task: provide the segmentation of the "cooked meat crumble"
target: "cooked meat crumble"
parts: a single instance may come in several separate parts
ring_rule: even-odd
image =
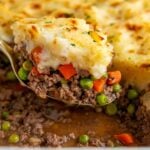
[[[35,94],[28,90],[21,87],[16,84],[9,85],[9,87],[2,86],[0,90],[1,95],[0,96],[0,125],[8,121],[10,125],[9,131],[4,131],[1,127],[0,134],[0,145],[12,145],[9,141],[9,137],[13,134],[17,134],[19,137],[19,141],[13,145],[22,146],[87,146],[85,145],[92,146],[96,146],[100,147],[118,145],[118,141],[114,140],[113,134],[126,131],[128,129],[119,127],[115,119],[111,119],[114,125],[109,127],[113,129],[111,133],[109,128],[102,132],[109,132],[104,135],[97,135],[101,133],[103,123],[105,124],[111,122],[107,116],[101,117],[99,113],[94,112],[93,109],[87,108],[83,109],[68,107],[63,104],[57,103],[50,100],[44,100],[39,98],[35,96]],[[90,138],[89,144],[79,144],[78,137],[83,133],[87,134]],[[93,129],[89,130],[89,126],[93,126]],[[99,125],[100,131],[97,130],[97,125]],[[78,128],[81,128],[81,131],[77,132]],[[120,142],[119,145],[123,145]],[[88,130],[85,130],[86,127]],[[80,119],[78,122],[78,118]],[[73,126],[73,128],[69,127]]]
[[[96,105],[96,98],[97,92],[93,91],[92,89],[90,90],[81,88],[79,84],[80,76],[85,77],[87,77],[87,72],[86,75],[80,74],[82,75],[77,75],[73,77],[67,82],[69,83],[62,83],[60,82],[64,79],[62,77],[58,72],[51,74],[51,76],[47,75],[41,75],[37,77],[34,77],[31,73],[29,76],[29,85],[33,91],[42,97],[46,97],[46,95],[50,95],[56,97],[57,98],[63,99],[68,101],[72,101],[73,103],[82,104],[87,104]],[[108,98],[108,99],[110,102],[118,99],[120,95],[120,93],[113,93],[112,88],[114,87],[110,86],[106,86],[104,90],[104,94],[109,97]],[[88,77],[90,76],[88,73]]]

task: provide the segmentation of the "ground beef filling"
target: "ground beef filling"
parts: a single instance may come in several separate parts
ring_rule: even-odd
[[[109,120],[105,115],[104,117],[106,122],[103,122],[103,118],[101,121],[99,114],[93,111],[93,109],[89,108],[82,109],[73,107],[67,107],[61,103],[57,103],[51,100],[45,100],[41,99],[29,90],[22,87],[18,84],[7,85],[9,86],[0,85],[0,128],[0,145],[3,146],[55,146],[96,146],[100,147],[111,146],[109,147],[118,146],[123,146],[118,140],[114,139],[113,134],[116,133],[116,134],[127,130],[128,129],[121,129],[113,124],[113,128],[107,129],[104,129],[102,136],[101,133],[101,126],[103,126],[101,122],[108,124],[106,118]],[[80,143],[78,139],[81,134],[87,134],[90,138],[89,142],[84,144]],[[14,134],[18,136],[19,140],[10,141],[10,137]],[[97,131],[96,129],[97,124],[100,125],[100,131]],[[4,126],[4,122],[9,122],[10,126]],[[110,132],[114,127],[115,131]],[[92,126],[91,128],[87,128],[87,126]],[[79,126],[82,129],[78,130]],[[84,120],[83,118],[90,118]],[[99,116],[97,119],[96,115]]]
[[[122,95],[117,102],[118,111],[118,115],[120,119],[121,124],[126,125],[126,126],[132,134],[140,140],[143,145],[150,145],[150,113],[143,104],[140,97],[143,97],[141,96],[145,93],[140,92],[137,98],[133,99],[132,100],[127,97],[128,91],[131,89],[133,89],[133,87],[128,87],[124,89],[124,91]],[[135,106],[134,107],[134,110],[132,107],[132,110],[130,106]],[[129,108],[130,107],[130,110]]]
[[[55,97],[69,101],[74,103],[83,104],[87,104],[96,105],[96,96],[98,93],[92,89],[84,89],[79,85],[79,81],[81,77],[89,77],[89,75],[86,71],[86,73],[82,73],[85,71],[82,71],[80,75],[76,75],[66,82],[64,83],[62,83],[64,79],[63,78],[57,71],[49,75],[40,75],[37,77],[36,77],[31,73],[29,74],[28,79],[28,84],[31,88],[33,90],[39,95],[42,97],[46,97],[46,95],[51,95]],[[112,86],[108,86],[106,84],[103,92],[108,98],[109,102],[116,100],[120,95],[120,93],[113,93]]]

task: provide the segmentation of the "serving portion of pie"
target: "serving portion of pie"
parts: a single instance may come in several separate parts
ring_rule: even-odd
[[[113,48],[107,41],[107,36],[98,28],[95,30],[93,26],[86,23],[84,19],[68,18],[58,18],[44,17],[40,19],[26,19],[20,20],[12,25],[13,35],[14,37],[15,51],[21,58],[19,61],[19,68],[18,73],[21,79],[27,82],[28,85],[39,95],[44,98],[49,95],[72,103],[98,105],[105,105],[115,100],[119,97],[119,91],[115,93],[112,91],[113,85],[119,83],[121,79],[121,74],[119,71],[109,72],[107,78],[107,70],[110,65],[112,61],[113,55]],[[32,65],[31,69],[27,70],[24,65],[28,60]],[[105,95],[105,100],[104,104],[101,104],[97,98]],[[23,69],[28,71],[26,78],[22,77],[22,73],[20,73]],[[104,95],[100,94],[104,92]]]

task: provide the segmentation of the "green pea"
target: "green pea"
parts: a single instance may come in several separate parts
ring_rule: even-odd
[[[81,135],[79,138],[79,142],[82,144],[84,144],[88,143],[89,139],[89,136],[84,134],[85,135]]]
[[[134,89],[130,89],[127,94],[128,99],[132,100],[137,98],[138,96],[138,92]]]
[[[120,84],[117,84],[113,85],[113,92],[115,92],[116,93],[121,91],[121,85]]]
[[[18,72],[18,75],[20,79],[26,81],[28,78],[28,72],[25,70],[23,70],[25,69],[21,67]]]
[[[104,78],[108,78],[108,74],[106,72],[103,76]]]
[[[2,123],[2,127],[1,127],[3,131],[8,131],[10,129],[10,125],[11,126],[9,121],[5,121]]]
[[[80,86],[85,89],[91,89],[93,86],[93,81],[91,79],[87,78],[84,78],[80,80]]]
[[[8,73],[7,71],[6,77],[7,79],[13,81],[17,79],[13,71],[9,71]]]
[[[110,115],[111,116],[116,114],[117,112],[117,108],[116,104],[112,103],[106,106],[106,111],[105,111],[107,115]]]
[[[97,103],[101,106],[107,105],[108,101],[107,96],[104,94],[98,94],[96,97],[96,99]]]
[[[3,112],[2,113],[2,117],[5,119],[7,119],[9,115],[9,112],[5,111]]]
[[[135,105],[131,104],[129,104],[127,108],[127,112],[132,115],[133,113],[134,115],[135,109]]]
[[[61,80],[61,84],[67,84],[67,80],[63,79]]]
[[[14,144],[18,142],[19,142],[20,138],[18,134],[13,134],[11,135],[10,135],[8,140],[10,144],[11,143],[15,143]]]
[[[27,60],[22,64],[24,65],[22,65],[24,70],[29,71],[32,69],[32,62],[28,60]]]

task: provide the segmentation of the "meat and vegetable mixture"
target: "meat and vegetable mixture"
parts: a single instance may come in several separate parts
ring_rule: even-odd
[[[139,102],[137,98],[139,96],[136,90],[130,88],[126,96],[127,100],[126,103],[112,103],[108,105],[101,108],[96,108],[95,111],[90,108],[82,108],[72,107],[65,105],[61,103],[57,103],[51,100],[45,100],[38,98],[35,94],[21,86],[17,82],[12,84],[8,84],[9,86],[1,86],[0,93],[0,121],[1,125],[0,130],[0,144],[3,145],[33,146],[101,146],[99,147],[109,146],[113,147],[120,146],[136,146],[149,145],[149,120],[146,119],[149,114],[146,113],[144,108],[138,107]]]
[[[0,94],[0,121],[1,125],[0,132],[0,144],[3,145],[33,146],[97,146],[109,146],[113,147],[127,145],[125,146],[131,145],[133,146],[142,144],[136,139],[136,136],[129,132],[127,128],[123,125],[121,123],[116,117],[111,117],[118,112],[117,107],[115,104],[108,105],[107,108],[99,109],[95,111],[90,108],[71,108],[59,103],[55,103],[51,100],[42,100],[30,91],[24,88],[17,84],[10,85],[9,83],[9,87],[1,87]],[[101,113],[101,111],[106,111],[106,115]]]
[[[61,99],[71,104],[85,105],[98,106],[103,106],[116,100],[120,97],[121,91],[122,91],[121,86],[118,82],[120,81],[121,77],[121,73],[118,71],[113,71],[106,74],[101,78],[99,79],[95,79],[90,75],[88,71],[84,70],[80,70],[77,75],[77,73],[72,64],[61,65],[58,69],[58,70],[51,69],[50,68],[46,74],[40,74],[34,66],[30,68],[32,70],[27,70],[27,65],[32,66],[32,64],[29,60],[25,60],[21,65],[20,69],[18,70],[18,74],[20,78],[30,86],[32,90],[42,97],[47,97],[47,95],[52,96],[61,100]],[[72,78],[71,76],[69,79],[65,77],[65,73],[68,74],[66,75],[71,74]]]
[[[19,84],[14,82],[15,83],[6,83],[7,86],[1,85],[0,92],[0,142],[1,145],[7,145],[30,146],[96,146],[100,147],[109,146],[113,147],[120,146],[136,146],[149,145],[150,117],[144,106],[142,108],[139,104],[140,102],[139,98],[140,94],[135,88],[129,87],[125,90],[122,89],[122,94],[119,100],[107,105],[105,105],[100,108],[96,108],[94,112],[94,109],[81,107],[81,108],[72,107],[65,105],[61,103],[57,103],[51,100],[44,100],[38,97],[33,93]],[[112,89],[117,89],[116,87]],[[8,81],[11,82],[12,80]]]

